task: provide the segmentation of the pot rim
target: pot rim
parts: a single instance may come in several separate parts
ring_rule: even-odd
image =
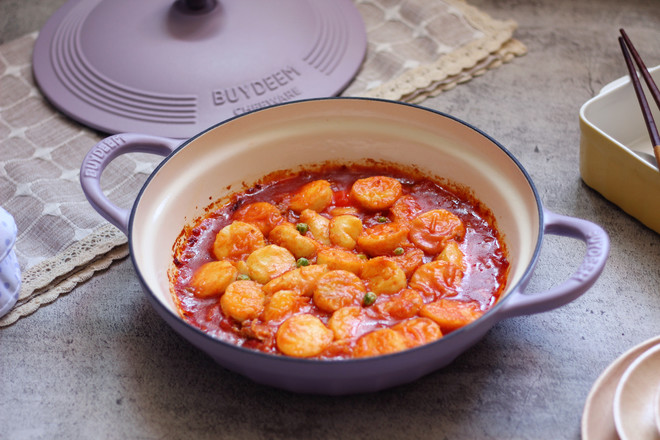
[[[149,297],[151,303],[168,316],[203,338],[205,342],[222,345],[243,355],[250,355],[268,362],[293,362],[310,365],[328,365],[378,362],[396,357],[407,356],[419,351],[432,349],[437,345],[457,338],[476,327],[491,326],[498,322],[497,315],[500,308],[513,293],[525,287],[538,259],[544,234],[544,210],[537,190],[529,174],[515,156],[500,143],[478,128],[458,118],[443,112],[414,104],[377,98],[361,97],[325,97],[292,101],[254,110],[222,121],[196,134],[183,142],[157,165],[142,186],[131,208],[127,231],[130,257],[143,290]],[[519,281],[509,287],[508,292],[499,299],[483,316],[469,324],[450,333],[435,341],[398,352],[365,358],[331,359],[309,359],[273,354],[247,348],[221,340],[188,323],[177,313],[164,305],[150,289],[140,270],[134,255],[133,226],[137,208],[144,192],[158,172],[182,149],[203,135],[236,119],[260,112],[271,111],[275,108],[319,101],[371,101],[380,103],[405,106],[432,113],[450,119],[463,125],[484,137],[504,152],[523,175],[535,199],[539,221],[538,235],[532,256]]]

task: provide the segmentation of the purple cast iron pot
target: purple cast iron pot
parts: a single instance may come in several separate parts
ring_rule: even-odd
[[[289,103],[264,109],[225,121],[185,141],[135,134],[118,134],[103,140],[88,153],[81,167],[81,183],[89,201],[99,213],[127,234],[133,263],[145,292],[158,313],[181,335],[225,367],[260,383],[296,392],[337,395],[375,391],[410,382],[448,364],[483,337],[492,326],[505,318],[547,311],[572,301],[590,288],[602,272],[609,250],[609,237],[599,226],[584,220],[558,215],[543,209],[532,180],[515,158],[501,145],[477,129],[453,117],[417,106],[381,100],[349,98],[330,98]],[[355,163],[366,159],[384,160],[412,166],[471,188],[476,196],[491,209],[508,248],[510,272],[505,293],[494,307],[478,320],[430,344],[394,354],[370,358],[329,361],[302,359],[267,354],[235,346],[212,337],[186,323],[175,308],[169,286],[168,271],[172,264],[172,247],[184,226],[202,214],[208,204],[275,170],[294,169],[328,160]],[[167,156],[145,183],[131,211],[117,208],[100,190],[100,174],[117,155],[137,151]],[[545,233],[572,237],[587,243],[583,262],[569,278],[550,290],[532,295],[523,293],[537,260]]]

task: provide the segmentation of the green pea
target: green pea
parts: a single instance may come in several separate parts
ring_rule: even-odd
[[[398,247],[393,251],[394,255],[395,255],[399,256],[404,254],[404,249],[402,247]]]
[[[376,218],[377,222],[382,223],[384,223],[388,221],[387,217],[381,216],[380,216]]]
[[[368,256],[367,255],[363,253],[360,253],[356,256],[360,259],[365,261],[368,260]]]
[[[296,225],[296,229],[302,234],[304,235],[309,229],[309,228],[308,224],[304,223],[301,222]]]
[[[303,257],[302,257],[297,260],[296,265],[297,267],[308,266],[309,266],[310,263],[308,259]]]
[[[240,274],[237,276],[237,280],[250,280],[250,279],[249,275],[245,274]]]
[[[368,306],[372,305],[376,300],[377,296],[374,292],[370,291],[365,294],[365,295],[363,299],[363,305]]]

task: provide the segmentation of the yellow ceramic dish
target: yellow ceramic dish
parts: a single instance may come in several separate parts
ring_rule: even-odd
[[[628,77],[624,77],[605,86],[596,96],[585,103],[580,110],[581,139],[580,144],[580,173],[585,183],[600,193],[606,198],[656,232],[660,233],[660,172],[654,159],[652,147],[636,96]],[[660,111],[655,105],[647,88],[645,92],[653,111],[656,124],[660,123]],[[660,65],[649,70],[656,83],[660,83]]]

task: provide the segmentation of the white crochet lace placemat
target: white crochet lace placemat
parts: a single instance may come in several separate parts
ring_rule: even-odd
[[[128,254],[127,238],[121,232],[101,218],[87,202],[80,188],[78,177],[80,163],[87,151],[104,136],[63,116],[45,101],[33,81],[31,67],[32,48],[38,34],[34,33],[0,46],[0,205],[14,216],[19,232],[15,248],[22,271],[23,282],[17,303],[9,313],[0,319],[0,327],[9,325],[73,289],[78,284]],[[418,103],[526,53],[525,45],[513,38],[516,22],[495,20],[461,0],[355,0],[366,25],[368,40],[367,54],[358,75],[345,91],[344,96],[364,96]],[[103,176],[102,186],[107,195],[120,206],[129,207],[158,160],[153,155],[124,155],[114,161]]]

